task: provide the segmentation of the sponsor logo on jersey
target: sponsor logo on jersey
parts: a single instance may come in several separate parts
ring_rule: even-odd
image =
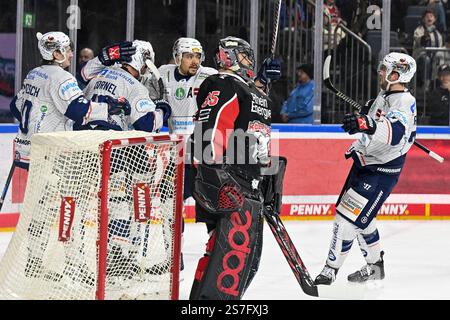
[[[150,204],[150,189],[148,184],[144,183],[136,183],[133,187],[134,212],[135,216],[135,221],[140,222],[147,222],[150,218],[150,213],[151,209]]]
[[[271,131],[271,127],[259,121],[255,120],[256,121],[252,121],[249,123],[247,132],[252,132],[250,133],[259,132],[266,136],[270,136]]]
[[[75,80],[71,79],[68,79],[60,85],[58,92],[61,99],[65,101],[68,101],[80,94],[82,94],[82,92]]]
[[[267,99],[259,96],[253,93],[251,93],[252,97],[252,103],[251,112],[256,113],[261,116],[265,119],[269,119],[271,116],[271,111],[268,106]]]
[[[46,105],[42,105],[40,108],[40,110],[42,113],[46,113],[48,111],[48,107]]]
[[[177,100],[181,100],[185,98],[186,94],[185,89],[180,87],[181,88],[177,88],[175,92],[175,97]]]
[[[65,242],[69,240],[70,238],[71,229],[73,222],[75,207],[75,197],[63,197],[61,201],[60,212],[59,238],[59,241]]]
[[[147,99],[141,99],[143,100],[139,100],[136,105],[136,110],[140,113],[146,113],[152,111],[154,111],[155,107],[154,103],[151,101]]]

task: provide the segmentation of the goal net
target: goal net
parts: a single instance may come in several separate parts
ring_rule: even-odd
[[[178,299],[181,225],[183,171],[181,139],[173,135],[159,135],[136,131],[123,132],[105,131],[82,131],[37,134],[32,137],[31,163],[24,201],[16,231],[0,264],[0,299]]]

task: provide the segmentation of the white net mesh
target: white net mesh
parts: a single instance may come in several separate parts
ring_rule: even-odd
[[[168,138],[161,141],[130,144],[125,141],[113,147],[110,154],[108,195],[108,236],[104,245],[99,240],[100,223],[99,196],[102,174],[102,154],[98,148],[105,140],[150,137],[149,133],[135,131],[125,132],[86,131],[82,132],[66,132],[35,135],[32,140],[30,169],[24,203],[18,225],[0,266],[0,299],[95,299],[99,278],[99,245],[107,246],[106,267],[105,299],[170,299],[173,293],[175,268],[174,257],[180,254],[174,251],[179,245],[180,236],[176,234],[176,200],[177,162],[178,158],[177,143]]]

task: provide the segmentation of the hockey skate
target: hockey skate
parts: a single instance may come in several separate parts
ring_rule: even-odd
[[[384,251],[381,251],[380,256],[380,260],[373,264],[368,264],[363,267],[359,270],[353,273],[348,276],[348,282],[361,283],[365,282],[369,280],[382,280],[385,276],[383,255],[384,257]]]
[[[335,281],[338,270],[329,266],[326,264],[321,272],[316,278],[314,282],[317,285],[329,285]]]

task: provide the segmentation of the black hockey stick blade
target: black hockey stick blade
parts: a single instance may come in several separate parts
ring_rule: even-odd
[[[361,112],[362,107],[360,104],[349,97],[335,88],[331,81],[330,77],[330,73],[331,55],[328,55],[325,60],[323,68],[323,81],[326,87],[344,101],[351,105],[353,111]],[[415,139],[414,145],[426,153],[431,157],[441,163],[444,163],[444,158],[429,149],[417,141]]]
[[[274,213],[270,207],[263,210],[265,218],[275,238],[281,249],[303,292],[311,296],[318,297],[319,295],[318,289],[311,277],[306,267],[300,257],[293,243],[278,214]]]

